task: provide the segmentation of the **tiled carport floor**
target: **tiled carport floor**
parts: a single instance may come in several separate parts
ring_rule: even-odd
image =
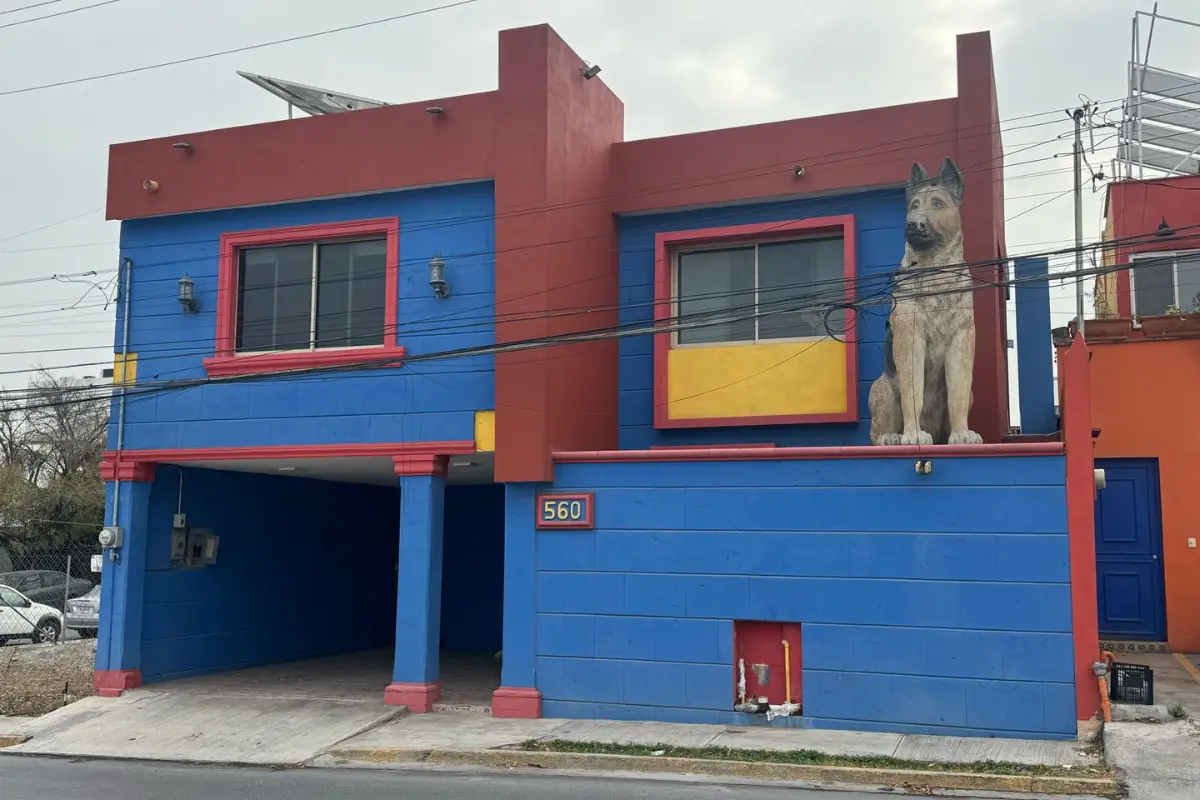
[[[151,684],[151,688],[165,692],[254,697],[376,701],[382,706],[384,689],[391,681],[394,651],[389,648],[227,672],[212,675]],[[500,665],[491,655],[481,654],[442,652],[441,659],[442,698],[435,710],[454,710],[486,713],[490,709],[493,691],[500,685]]]

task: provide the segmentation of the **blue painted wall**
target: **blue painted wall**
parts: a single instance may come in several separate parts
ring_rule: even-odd
[[[206,379],[201,359],[213,355],[215,339],[219,238],[225,232],[386,217],[400,218],[399,342],[413,355],[494,344],[494,202],[491,182],[344,198],[125,221],[121,229],[121,255],[134,260],[130,348],[138,354],[137,379],[140,388],[162,381]],[[462,440],[473,440],[473,411],[494,408],[493,357],[479,356],[380,370],[267,380],[259,378],[156,392],[129,398],[124,446],[129,449]],[[451,298],[437,301],[428,285],[428,262],[436,253],[444,257]],[[178,279],[186,272],[194,279],[200,310],[195,314],[183,314],[176,299]],[[123,304],[117,303],[116,350],[121,348]],[[115,446],[115,412],[110,430],[110,446]]]
[[[217,565],[196,569],[171,569],[169,558],[171,521],[179,495],[180,469],[161,466],[151,487],[141,639],[141,668],[146,682],[387,646],[394,639],[397,578],[395,568],[399,537],[399,489],[285,477],[183,468],[183,508],[193,528],[210,528],[221,538]]]
[[[1014,260],[1015,296],[1017,332],[1020,424],[1022,434],[1053,434],[1058,428],[1053,377],[1053,348],[1051,332],[1051,310],[1048,275],[1048,257],[1018,259]]]
[[[500,484],[447,486],[445,490],[441,620],[441,647],[447,650],[494,653],[502,648],[504,557],[504,486]]]
[[[909,459],[595,464],[559,464],[553,489],[595,492],[595,531],[536,531],[536,573],[525,577],[511,568],[506,590],[535,594],[535,631],[512,639],[515,661],[526,658],[516,647],[531,649],[535,670],[509,671],[510,641],[505,641],[505,686],[534,676],[547,716],[731,723],[756,719],[734,712],[733,620],[798,621],[802,626],[804,725],[827,728],[989,736],[1073,738],[1076,734],[1064,459],[1060,457],[935,458],[932,475],[917,476]],[[534,532],[533,492],[510,486],[508,516],[512,543]],[[524,627],[514,602],[508,623],[516,631]]]
[[[903,187],[848,195],[624,218],[620,219],[620,320],[622,325],[647,325],[653,320],[655,235],[661,232],[854,214],[857,231],[857,254],[860,297],[876,295],[886,288],[903,255],[905,210]],[[887,305],[872,306],[874,313],[860,314],[858,356],[860,423],[696,429],[655,430],[653,426],[653,341],[651,336],[625,337],[620,342],[619,440],[621,449],[646,449],[652,446],[772,442],[782,446],[827,446],[869,444],[869,414],[867,400],[870,384],[881,374]]]

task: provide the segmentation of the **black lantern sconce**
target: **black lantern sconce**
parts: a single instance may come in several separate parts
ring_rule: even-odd
[[[445,263],[438,254],[429,263],[429,283],[433,290],[435,296],[439,299],[447,299],[450,295],[450,288],[448,283],[445,278]]]
[[[194,280],[186,273],[179,279],[178,286],[178,301],[185,312],[190,313],[195,313],[198,309],[198,304],[194,292]]]

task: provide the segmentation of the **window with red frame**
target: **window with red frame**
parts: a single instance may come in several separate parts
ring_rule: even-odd
[[[679,249],[675,256],[675,281],[680,327],[675,337],[675,345],[748,344],[773,340],[792,340],[826,336],[826,327],[839,332],[843,326],[844,311],[839,308],[826,313],[821,306],[843,298],[845,289],[844,245],[842,236],[764,241],[730,246],[708,246]]]
[[[386,319],[387,237],[382,235],[350,240],[328,240],[255,247],[242,247],[237,250],[237,289],[235,331],[235,352],[252,353],[360,347],[385,344]]]

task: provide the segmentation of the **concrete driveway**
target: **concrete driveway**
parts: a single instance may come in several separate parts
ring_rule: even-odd
[[[383,689],[390,677],[391,652],[371,652],[226,673],[153,685],[114,699],[89,697],[44,716],[23,722],[15,732],[31,736],[31,740],[4,751],[29,754],[200,762],[205,763],[300,764],[342,741],[397,717],[401,709],[383,705]]]

